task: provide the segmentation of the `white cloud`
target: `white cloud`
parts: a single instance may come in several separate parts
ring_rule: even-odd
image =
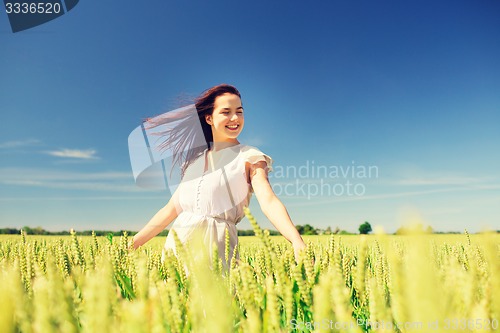
[[[380,200],[389,199],[412,196],[418,196],[431,194],[435,193],[450,192],[454,192],[458,190],[455,188],[443,188],[439,189],[416,191],[398,192],[378,194],[371,195],[349,196],[334,196],[325,198],[317,199],[316,197],[312,197],[308,200],[303,200],[308,197],[295,197],[279,196],[282,198],[286,198],[290,199],[294,198],[301,199],[301,202],[291,203],[287,205],[291,207],[306,206],[322,205],[327,204],[335,204],[343,202],[355,201],[376,200]],[[464,190],[471,190],[469,189],[461,189]]]
[[[7,185],[14,185],[36,187],[63,189],[81,190],[102,191],[125,192],[136,192],[145,191],[132,184],[118,184],[102,182],[57,182],[25,180],[7,180],[1,182]]]
[[[85,173],[83,172],[67,171],[55,169],[32,168],[20,167],[12,168],[0,168],[0,182],[7,180],[24,180],[28,178],[41,181],[65,181],[80,180],[78,181],[87,180],[102,180],[106,181],[117,180],[128,180],[133,179],[132,172],[118,172],[114,171]]]
[[[26,139],[24,140],[18,140],[8,141],[0,143],[0,149],[9,149],[23,147],[37,145],[41,143],[41,141],[36,139]]]
[[[30,201],[36,201],[34,202],[43,201],[71,201],[75,200],[79,201],[83,200],[90,201],[97,201],[108,200],[110,201],[117,200],[115,201],[132,200],[136,201],[141,200],[152,200],[165,199],[165,195],[148,196],[144,195],[134,196],[126,196],[120,195],[122,196],[76,196],[78,197],[69,196],[59,197],[55,196],[51,196],[35,197],[36,196],[28,197],[25,196],[21,197],[8,197],[4,198],[0,197],[0,202],[7,202]]]
[[[290,202],[287,206],[295,207],[302,206],[310,206],[332,204],[336,204],[344,202],[374,200],[387,200],[405,197],[424,196],[439,193],[454,193],[475,192],[487,195],[487,197],[482,196],[481,200],[485,200],[492,197],[489,196],[487,191],[496,190],[500,189],[500,184],[496,183],[497,184],[480,185],[476,184],[465,184],[461,185],[457,184],[449,184],[448,186],[439,188],[432,188],[419,190],[409,191],[404,190],[405,187],[395,186],[392,191],[388,192],[368,195],[362,195],[358,196],[354,195],[350,196],[346,195],[338,196],[311,196],[308,198],[307,196],[279,195],[280,198],[290,200],[300,200],[296,202]],[[498,201],[498,196],[494,197],[496,203]]]
[[[395,183],[398,185],[416,186],[427,185],[465,185],[482,183],[488,179],[482,178],[471,177],[461,176],[438,176],[436,177],[423,177],[407,178],[399,180]]]
[[[71,189],[96,191],[129,192],[144,192],[144,190],[135,185],[133,176],[131,172],[97,172],[93,173],[75,172],[69,172],[61,170],[51,169],[21,168],[0,168],[0,184],[27,187],[35,187],[61,189]]]
[[[66,158],[85,159],[96,159],[100,158],[96,156],[97,151],[93,149],[82,150],[72,149],[58,149],[60,150],[49,151],[45,151],[46,154],[53,156]]]

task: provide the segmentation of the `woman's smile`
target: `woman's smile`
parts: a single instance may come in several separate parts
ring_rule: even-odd
[[[244,112],[240,98],[237,94],[225,93],[216,97],[214,103],[213,113],[205,115],[206,123],[211,126],[213,142],[230,142],[237,143],[236,137],[240,134],[244,127]]]

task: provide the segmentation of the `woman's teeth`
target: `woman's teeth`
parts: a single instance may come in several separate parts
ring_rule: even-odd
[[[234,130],[238,128],[240,126],[238,125],[232,125],[230,126],[225,126],[229,129]]]

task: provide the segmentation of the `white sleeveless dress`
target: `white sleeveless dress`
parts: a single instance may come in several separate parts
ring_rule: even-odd
[[[238,243],[238,238],[236,224],[241,221],[244,216],[243,207],[248,206],[253,190],[247,179],[245,169],[245,163],[254,164],[261,161],[266,161],[268,173],[272,171],[272,158],[253,146],[239,144],[208,153],[208,149],[187,168],[184,178],[177,189],[179,204],[182,210],[174,222],[167,237],[163,251],[162,262],[165,258],[165,252],[170,248],[176,253],[175,244],[172,229],[176,232],[181,242],[184,243],[189,240],[194,231],[201,232],[204,243],[212,255],[214,245],[218,247],[218,253],[225,267],[225,234],[227,229],[230,237],[229,261]],[[236,258],[239,258],[239,253],[236,253]]]

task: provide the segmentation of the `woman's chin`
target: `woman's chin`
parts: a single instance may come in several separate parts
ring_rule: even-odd
[[[241,131],[240,130],[236,131],[234,131],[226,130],[225,132],[225,136],[229,138],[236,138],[240,135]]]
[[[220,137],[214,141],[225,142],[237,142],[237,139],[238,135],[230,135],[232,136],[227,135],[223,137]]]

